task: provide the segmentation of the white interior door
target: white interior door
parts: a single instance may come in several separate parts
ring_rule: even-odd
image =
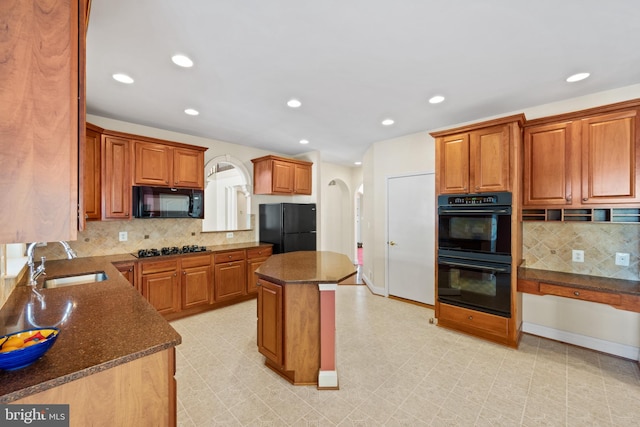
[[[387,178],[387,188],[388,236],[387,279],[389,295],[395,296],[427,304],[434,304],[435,255],[435,173],[427,173]]]

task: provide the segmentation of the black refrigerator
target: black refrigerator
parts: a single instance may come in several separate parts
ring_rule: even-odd
[[[316,251],[316,204],[282,203],[275,204],[259,204],[259,242],[273,243],[273,254],[298,251]]]

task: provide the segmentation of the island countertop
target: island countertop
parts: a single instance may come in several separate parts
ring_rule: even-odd
[[[0,335],[40,326],[57,326],[61,331],[56,343],[43,357],[30,366],[14,371],[0,371],[0,403],[7,403],[131,361],[179,345],[182,338],[170,325],[113,266],[112,262],[135,261],[133,256],[125,254],[52,261],[46,263],[47,278],[93,272],[104,271],[109,279],[99,282],[48,289],[43,289],[41,277],[34,293],[30,286],[18,285],[0,311]]]
[[[356,273],[356,268],[346,255],[327,251],[300,251],[273,255],[266,260],[255,272],[258,277],[283,285],[289,284],[316,283],[337,283]]]

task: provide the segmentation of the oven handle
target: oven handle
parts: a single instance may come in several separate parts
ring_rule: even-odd
[[[471,264],[441,260],[439,260],[438,263],[441,264],[458,267],[466,267],[487,270],[492,270],[498,272],[510,272],[510,267],[487,266],[485,265]]]
[[[491,209],[449,209],[441,207],[439,213],[442,214],[511,214],[511,208]]]

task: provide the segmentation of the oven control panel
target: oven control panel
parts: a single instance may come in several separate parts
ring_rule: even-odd
[[[511,205],[511,192],[501,192],[501,193],[474,195],[463,194],[459,195],[442,195],[438,197],[438,206],[482,206],[505,205]]]

